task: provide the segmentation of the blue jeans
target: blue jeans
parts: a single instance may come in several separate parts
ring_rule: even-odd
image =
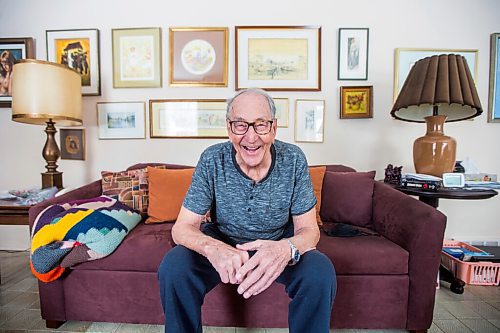
[[[165,315],[165,333],[173,333],[202,332],[201,309],[205,295],[221,282],[219,275],[207,259],[203,256],[183,246],[176,246],[167,253],[159,266],[158,273],[162,304]],[[287,293],[291,300],[289,307],[289,332],[294,333],[328,333],[332,307],[336,292],[336,276],[334,268],[329,258],[317,250],[306,252],[302,257],[297,265],[286,267],[276,281],[284,285]]]

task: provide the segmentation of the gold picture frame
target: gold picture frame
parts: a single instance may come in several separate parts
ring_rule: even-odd
[[[145,139],[146,125],[146,103],[141,101],[134,101],[130,102],[97,102],[96,104],[99,139]]]
[[[71,129],[62,128],[60,131],[61,158],[61,159],[78,160],[85,160],[85,129]]]
[[[226,119],[226,111],[227,105],[226,100],[222,99],[156,99],[149,101],[150,137],[153,138],[228,138]]]
[[[373,86],[350,86],[348,87],[344,86],[340,88],[341,101],[340,110],[340,119],[346,119],[373,118],[372,104],[373,98]]]
[[[235,42],[236,70],[235,74],[236,90],[253,87],[258,87],[271,91],[321,91],[321,27],[317,26],[235,26]]]
[[[170,86],[179,87],[187,86],[212,87],[227,87],[228,83],[228,27],[174,27],[169,29],[170,56],[169,81]]]
[[[113,88],[156,88],[162,86],[161,36],[161,28],[151,27],[153,28],[136,28],[112,29],[113,76]]]

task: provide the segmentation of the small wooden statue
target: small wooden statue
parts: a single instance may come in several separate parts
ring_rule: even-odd
[[[388,164],[385,170],[385,175],[384,182],[392,184],[399,185],[401,180],[402,166],[393,166],[392,164]]]

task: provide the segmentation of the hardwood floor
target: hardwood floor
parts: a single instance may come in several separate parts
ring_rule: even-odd
[[[5,333],[78,332],[123,333],[127,332],[140,333],[163,333],[163,325],[142,325],[111,323],[81,322],[67,322],[57,330],[50,330],[45,327],[45,323],[40,316],[40,309],[36,279],[32,275],[29,269],[29,252],[18,252],[0,251],[0,270],[1,274],[0,297],[0,333]],[[446,283],[437,291],[433,323],[429,332],[434,333],[500,333],[500,288],[493,286],[466,286],[464,294],[460,295],[449,292]],[[283,333],[289,331],[286,329],[254,329],[234,328],[204,327],[203,333]],[[331,332],[350,333],[366,332],[375,333],[388,333],[405,332],[400,330],[331,330]]]

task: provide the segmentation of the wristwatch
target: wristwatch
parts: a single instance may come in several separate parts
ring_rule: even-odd
[[[288,263],[289,266],[292,266],[298,263],[300,259],[300,253],[293,243],[288,239],[287,240],[287,241],[291,249],[291,258],[289,262]]]

